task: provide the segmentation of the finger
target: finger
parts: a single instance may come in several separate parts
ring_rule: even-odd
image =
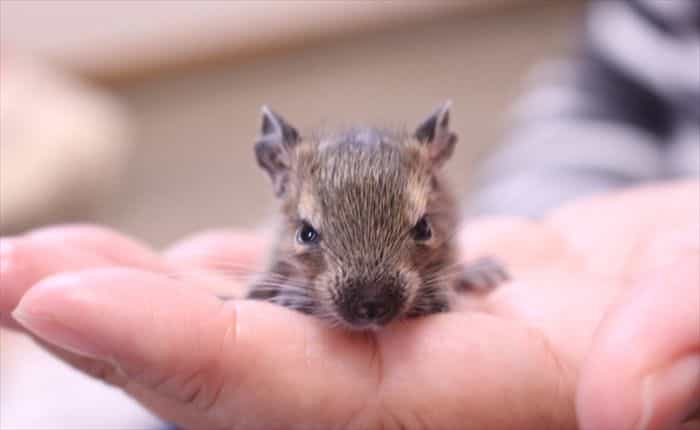
[[[566,245],[557,232],[542,223],[517,217],[491,217],[476,219],[462,226],[460,233],[460,241],[462,245],[464,259],[468,261],[474,261],[487,256],[494,256],[503,261],[509,269],[516,272],[523,268],[531,271],[541,267],[550,268],[554,265],[564,261],[567,254]]]
[[[1,238],[0,243],[0,314],[2,318],[2,324],[9,327],[16,328],[10,315],[28,289],[42,278],[51,274],[69,270],[76,270],[88,267],[104,265],[108,264],[102,257],[67,247],[59,247],[42,243],[33,243],[23,238]]]
[[[231,417],[241,417],[242,423],[252,419],[265,419],[268,425],[259,428],[276,428],[287,419],[305,420],[314,419],[322,420],[325,414],[343,417],[361,408],[369,393],[363,381],[373,381],[373,374],[368,375],[364,366],[369,360],[365,337],[358,338],[359,346],[344,341],[344,335],[328,336],[317,321],[279,307],[263,303],[226,303],[164,276],[124,269],[97,269],[77,274],[66,274],[44,280],[25,295],[14,314],[28,330],[45,341],[89,359],[89,365],[104,370],[98,363],[112,363],[115,370],[107,374],[123,373],[127,380],[123,388],[162,416],[191,428],[218,428],[230,426]],[[332,409],[332,399],[337,397],[333,388],[344,387],[342,404],[350,410]],[[310,377],[309,369],[323,369],[323,377]],[[325,402],[328,409],[319,412],[314,406]],[[305,388],[305,396],[290,387]],[[330,352],[337,360],[324,361]],[[86,362],[76,362],[80,366],[88,366]]]
[[[155,403],[170,404],[172,410],[156,411],[172,419],[184,417],[167,415],[178,409],[183,410],[193,389],[201,392],[199,400],[192,399],[193,405],[212,394],[204,391],[204,375],[213,374],[208,386],[213,386],[219,367],[215,361],[219,357],[217,349],[225,345],[228,321],[217,324],[217,319],[221,317],[221,303],[212,297],[199,294],[182,299],[182,285],[164,276],[130,269],[108,268],[56,275],[41,281],[24,296],[14,315],[33,336],[50,345],[49,349],[78,369],[126,390],[141,390],[145,404]],[[178,374],[187,375],[184,380],[174,380]],[[177,339],[183,339],[190,347],[178,343]],[[166,314],[161,313],[159,304],[165,306]]]
[[[163,270],[164,265],[157,256],[141,245],[113,232],[101,228],[86,226],[64,226],[37,230],[20,237],[0,238],[0,322],[6,327],[17,328],[9,314],[15,307],[24,293],[33,285],[44,277],[57,273],[95,267],[118,265],[131,266],[156,270]]]
[[[544,221],[566,241],[577,255],[586,257],[583,262],[585,270],[589,273],[604,277],[618,277],[630,270],[629,266],[639,255],[640,245],[657,236],[680,225],[696,222],[700,208],[700,201],[697,197],[700,192],[700,182],[694,180],[679,182],[665,183],[618,192],[577,200],[551,212]],[[600,238],[615,238],[606,242],[606,246],[601,246]]]
[[[577,402],[580,423],[583,429],[672,429],[700,405],[700,245],[695,237],[695,250],[691,252],[684,246],[662,252],[667,258],[675,254],[675,260],[660,267],[654,267],[659,261],[655,258],[649,261],[649,267],[653,268],[607,317],[597,334],[582,373]],[[656,254],[659,250],[658,243],[651,247]],[[676,247],[678,242],[672,241],[670,248]]]
[[[176,243],[164,252],[164,257],[174,267],[181,265],[216,271],[231,268],[247,267],[252,270],[260,266],[262,253],[268,240],[261,235],[251,232],[236,232],[235,231],[212,231],[201,233]]]
[[[242,298],[246,295],[247,289],[254,276],[262,270],[262,256],[268,240],[261,234],[253,232],[238,232],[221,230],[204,232],[178,242],[164,252],[164,258],[171,268],[172,275],[190,284],[207,290],[221,297],[236,298]]]
[[[52,246],[68,246],[86,253],[90,252],[116,265],[131,267],[160,269],[164,266],[160,257],[148,246],[134,239],[103,227],[86,224],[76,224],[72,225],[63,225],[38,229],[23,235],[34,243],[46,244]]]
[[[157,413],[188,428],[334,428],[377,428],[390,421],[418,425],[422,418],[440,428],[458,428],[465,418],[474,423],[470,428],[484,428],[495,421],[503,428],[531,428],[538,423],[554,423],[554,428],[566,428],[572,424],[570,381],[542,338],[531,331],[491,317],[455,313],[399,324],[378,335],[331,330],[315,319],[270,304],[258,302],[222,302],[171,279],[149,273],[120,269],[102,269],[47,279],[29,291],[16,311],[19,319],[33,333],[48,342],[103,363],[110,363],[127,378],[123,388]],[[524,404],[522,398],[537,399]]]

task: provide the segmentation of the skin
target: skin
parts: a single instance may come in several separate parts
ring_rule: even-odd
[[[242,265],[257,264],[266,243],[257,234],[212,232],[184,240],[160,255],[123,236],[101,228],[81,226],[52,227],[1,240],[0,305],[4,323],[34,336],[63,360],[122,389],[161,416],[189,429],[328,429],[332,428],[485,429],[533,428],[609,430],[674,428],[700,402],[700,288],[699,183],[693,182],[662,184],[581,200],[555,210],[538,223],[514,218],[479,218],[462,229],[461,243],[465,260],[489,253],[507,262],[515,280],[486,296],[470,296],[453,312],[396,323],[374,333],[355,333],[329,328],[319,320],[269,303],[254,301],[221,302],[207,289],[216,283],[216,275],[194,278],[173,276],[174,269],[210,273],[224,258]],[[684,426],[698,429],[697,421]]]

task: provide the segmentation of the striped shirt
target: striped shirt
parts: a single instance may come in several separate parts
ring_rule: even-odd
[[[476,189],[468,209],[471,215],[492,214],[512,214],[536,217],[568,200],[581,196],[649,181],[700,175],[700,0],[597,0],[589,3],[581,42],[570,59],[541,67],[533,73],[530,90],[515,106],[513,123],[506,141],[485,161],[477,178]]]

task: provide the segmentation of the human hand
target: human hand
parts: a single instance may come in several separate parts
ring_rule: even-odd
[[[698,182],[687,182],[639,189],[581,201],[555,211],[543,223],[567,245],[559,250],[560,262],[581,274],[581,288],[571,288],[576,283],[563,283],[538,282],[531,285],[533,290],[521,289],[521,294],[532,294],[536,284],[543,302],[537,303],[530,297],[520,297],[508,287],[496,291],[489,302],[506,306],[491,310],[500,315],[507,314],[539,327],[554,344],[554,349],[569,357],[577,375],[576,392],[576,409],[580,429],[700,429],[700,221],[700,203]],[[512,257],[524,257],[525,245],[514,244]],[[489,246],[495,251],[509,248],[497,241]],[[539,265],[525,262],[529,272]]]
[[[244,301],[221,302],[193,282],[171,277],[173,271],[207,270],[223,261],[254,265],[264,245],[258,238],[241,235],[211,234],[183,242],[160,256],[114,233],[91,229],[48,229],[18,238],[4,239],[0,289],[0,309],[5,317],[10,310],[23,327],[71,364],[120,387],[158,414],[187,428],[374,428],[378,427],[435,428],[574,428],[576,403],[583,429],[633,429],[652,404],[648,428],[667,428],[667,420],[677,420],[699,394],[696,379],[681,378],[680,389],[665,390],[657,383],[641,383],[644,377],[689,353],[698,353],[698,300],[698,183],[668,185],[583,201],[558,210],[541,223],[502,218],[478,221],[464,230],[466,257],[490,254],[506,260],[516,280],[484,298],[465,298],[461,311],[398,323],[374,334],[348,333],[327,328],[319,321],[273,305]],[[678,306],[668,319],[668,307],[653,305],[660,298]],[[687,242],[673,245],[676,230]],[[660,265],[658,254],[669,261]]]

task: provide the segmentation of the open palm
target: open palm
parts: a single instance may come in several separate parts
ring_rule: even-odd
[[[3,324],[31,333],[61,358],[84,371],[119,386],[157,414],[188,429],[285,429],[374,428],[443,429],[576,428],[578,424],[589,429],[663,428],[686,417],[700,396],[700,359],[681,360],[681,366],[670,366],[686,355],[700,350],[700,326],[698,182],[668,184],[579,201],[558,210],[539,223],[513,218],[480,219],[463,227],[465,259],[492,254],[507,262],[514,280],[486,296],[465,296],[457,311],[396,323],[376,333],[350,333],[326,327],[322,322],[269,303],[219,300],[205,287],[223,283],[216,270],[223,260],[242,266],[257,264],[265,247],[264,240],[252,234],[211,232],[178,243],[163,254],[157,254],[121,235],[94,227],[58,227],[39,230],[20,237],[3,239],[0,297]],[[176,274],[208,273],[212,276],[172,276]],[[668,384],[681,371],[680,383]]]

